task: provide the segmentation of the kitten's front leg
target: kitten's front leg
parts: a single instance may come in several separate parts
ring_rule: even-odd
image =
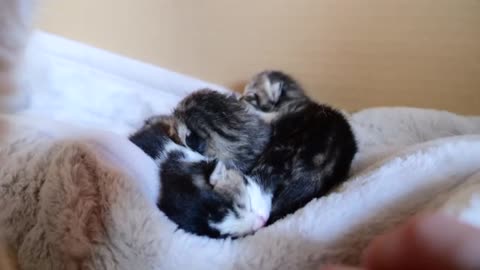
[[[257,113],[261,118],[265,122],[270,124],[271,123],[278,117],[279,113],[277,112],[266,112],[258,111]]]
[[[278,116],[279,114],[280,113],[275,111],[271,112],[264,112],[258,109],[249,103],[247,102],[244,103],[247,104],[247,108],[249,112],[257,115],[265,122],[269,124],[272,123]]]

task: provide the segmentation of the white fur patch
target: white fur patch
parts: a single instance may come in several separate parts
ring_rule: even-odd
[[[280,114],[277,112],[264,112],[256,108],[251,104],[247,102],[246,101],[247,106],[247,110],[251,113],[253,113],[259,116],[264,122],[269,123],[273,122],[278,116]]]
[[[258,184],[258,183],[247,177],[249,183],[247,186],[247,190],[246,194],[249,198],[252,211],[265,217],[268,218],[270,214],[271,208],[272,199],[273,195],[270,193],[266,193]]]
[[[262,120],[266,122],[266,123],[270,123],[274,121],[277,117],[280,114],[277,112],[270,112],[266,113],[262,112],[258,114],[261,116]]]
[[[192,162],[197,162],[208,159],[206,158],[200,154],[189,149],[185,147],[178,145],[173,142],[169,142],[165,145],[164,149],[154,161],[158,162],[162,160],[170,153],[174,151],[177,151],[182,152],[185,156],[183,160],[185,161]]]
[[[178,135],[182,143],[186,145],[186,139],[189,134],[190,134],[190,130],[187,128],[185,124],[181,123],[179,123],[177,129]]]
[[[251,179],[247,178],[248,183],[243,193],[238,199],[237,203],[242,203],[245,207],[242,209],[236,208],[238,216],[230,212],[220,223],[210,223],[210,226],[218,230],[223,234],[228,234],[232,236],[241,236],[249,234],[259,229],[264,225],[264,221],[268,220],[271,210],[272,194],[264,192],[262,188],[257,183]]]
[[[270,101],[275,102],[276,102],[279,100],[281,93],[281,84],[280,82],[276,82],[272,84],[271,83],[269,88],[265,88],[269,90],[270,91],[266,91]]]

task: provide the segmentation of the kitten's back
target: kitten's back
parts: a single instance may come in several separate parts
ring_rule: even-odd
[[[349,123],[342,113],[326,105],[318,104],[309,98],[299,83],[290,76],[280,71],[264,71],[253,77],[251,82],[246,87],[243,100],[257,110],[259,115],[263,115],[272,125],[272,135],[271,140],[262,154],[252,172],[261,183],[274,191],[274,198],[271,216],[269,224],[302,207],[312,199],[325,195],[335,186],[346,180],[353,157],[357,150],[355,138]]]
[[[173,115],[178,119],[180,129],[182,124],[186,126],[191,135],[196,135],[206,142],[205,150],[200,152],[208,156],[217,158],[228,165],[233,165],[244,172],[249,171],[259,154],[262,152],[270,137],[270,127],[255,114],[251,113],[244,104],[236,99],[233,95],[229,96],[212,90],[205,89],[196,92],[185,98],[176,108]]]
[[[271,142],[261,159],[264,165],[263,170],[270,165],[269,171],[273,171],[279,182],[274,199],[271,222],[297,210],[305,205],[312,199],[325,195],[335,187],[347,179],[350,166],[357,149],[355,139],[349,123],[341,113],[330,107],[312,102],[305,105],[302,110],[283,116],[273,123],[274,134]],[[288,167],[292,170],[284,170]]]

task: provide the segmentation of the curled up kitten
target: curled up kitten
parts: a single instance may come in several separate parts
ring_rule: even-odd
[[[349,123],[342,113],[329,106],[316,103],[307,96],[298,82],[288,75],[279,71],[265,71],[254,76],[247,85],[241,100],[250,105],[250,108],[267,122],[271,124],[272,134],[270,141],[249,174],[254,179],[265,189],[273,193],[272,211],[268,223],[272,223],[304,206],[313,199],[325,195],[334,187],[345,181],[347,178],[352,160],[357,151],[355,138]]]
[[[195,234],[214,238],[227,237],[240,237],[254,232],[265,225],[269,216],[271,205],[271,196],[264,193],[260,186],[250,178],[236,170],[227,168],[219,161],[207,158],[188,148],[174,142],[168,134],[169,128],[172,124],[170,116],[162,116],[148,120],[145,126],[129,137],[129,139],[157,162],[159,169],[160,193],[157,205],[165,214],[183,230]]]
[[[248,106],[238,100],[234,95],[229,96],[212,90],[205,89],[196,92],[183,99],[175,109],[173,115],[175,119],[180,140],[186,145],[198,152],[207,156],[219,159],[230,167],[235,167],[245,173],[249,171],[255,163],[257,158],[263,151],[270,138],[270,126],[266,123],[257,115],[249,111]]]

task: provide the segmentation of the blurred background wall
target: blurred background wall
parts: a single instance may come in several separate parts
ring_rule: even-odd
[[[263,69],[282,69],[296,76],[316,99],[353,110],[369,106],[404,105],[446,109],[463,113],[480,113],[480,0],[343,0],[246,0],[242,1],[204,0],[45,0],[38,23],[41,29],[121,54],[239,90],[248,77]]]

